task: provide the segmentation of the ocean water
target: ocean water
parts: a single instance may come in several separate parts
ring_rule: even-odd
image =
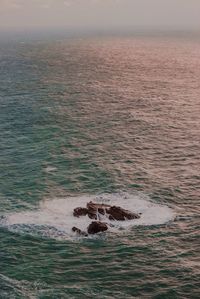
[[[94,38],[36,41],[0,42],[0,299],[37,299],[88,298],[109,299],[113,298],[196,299],[200,298],[200,103],[200,43],[198,39],[132,37]],[[107,232],[91,237],[78,237],[70,230],[74,225],[85,230],[90,222],[86,217],[77,219],[72,216],[73,207],[82,206],[91,201],[115,204],[143,214],[139,220],[115,222]]]

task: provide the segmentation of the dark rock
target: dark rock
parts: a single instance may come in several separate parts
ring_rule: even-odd
[[[90,203],[87,203],[87,207],[88,213],[89,218],[93,219],[97,219],[98,218],[97,216],[98,214],[105,215],[107,212],[107,208],[108,210],[111,206],[110,205],[102,204],[97,204],[92,202],[88,202]]]
[[[140,215],[124,209],[120,207],[108,205],[106,204],[98,204],[91,202],[87,203],[88,215],[91,219],[97,219],[97,216],[98,214],[105,215],[107,214],[110,220],[115,220],[122,221],[135,219],[139,219],[140,217]]]
[[[108,228],[107,224],[102,222],[97,221],[93,221],[88,227],[88,233],[91,234],[95,234],[99,232],[103,232],[107,230]]]
[[[78,234],[82,236],[88,236],[88,234],[86,232],[82,231],[79,229],[75,227],[74,228],[73,226],[72,231],[77,233]]]
[[[97,213],[96,213],[92,211],[93,212],[89,211],[88,213],[88,217],[91,219],[97,220],[98,216],[97,218]]]
[[[114,206],[110,207],[107,211],[107,212],[109,215],[109,219],[112,220],[124,221],[126,220],[139,219],[140,217],[140,215],[132,212],[128,210],[126,210],[120,207]]]
[[[87,208],[77,207],[76,209],[75,207],[73,214],[75,217],[86,216],[88,213],[88,209]]]
[[[104,215],[108,217],[111,220],[122,221],[135,219],[139,219],[141,214],[137,214],[130,211],[117,206],[113,206],[105,204],[97,204],[90,201],[91,202],[87,203],[87,208],[83,208],[79,207],[74,209],[74,211],[73,215],[76,217],[84,216],[88,215],[89,218],[96,220],[101,220],[101,219],[100,215]]]

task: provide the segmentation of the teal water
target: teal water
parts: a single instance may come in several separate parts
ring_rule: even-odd
[[[199,204],[200,168],[200,117],[200,43],[195,40],[149,38],[106,38],[60,40],[40,42],[0,42],[0,298],[120,298],[163,298],[200,298],[200,232]],[[91,198],[105,200],[110,200],[144,213],[141,223],[121,224],[113,230],[93,238],[78,238],[69,232],[73,225],[72,208],[74,204],[86,203]],[[78,221],[79,226],[88,225]]]

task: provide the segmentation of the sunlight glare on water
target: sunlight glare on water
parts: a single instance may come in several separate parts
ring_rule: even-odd
[[[0,298],[11,299],[95,298],[100,299],[110,298],[199,299],[199,256],[200,208],[199,204],[200,168],[200,100],[200,37],[138,37],[107,37],[75,39],[1,43],[0,48],[0,243]],[[77,218],[72,216],[74,207],[83,206],[89,201],[111,203],[141,214],[141,219],[116,223],[106,232],[90,238],[78,238],[70,231],[73,225],[85,230],[90,222],[87,217]]]

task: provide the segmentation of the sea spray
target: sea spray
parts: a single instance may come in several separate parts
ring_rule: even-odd
[[[109,231],[113,233],[130,229],[135,226],[142,225],[148,226],[149,225],[161,225],[173,219],[174,215],[172,209],[167,206],[158,204],[151,201],[149,197],[145,196],[141,193],[134,194],[130,194],[124,192],[96,195],[84,195],[75,197],[57,198],[50,200],[46,200],[42,201],[38,210],[30,211],[25,211],[18,213],[7,214],[2,219],[1,225],[4,226],[13,231],[14,230],[23,233],[38,234],[47,237],[61,239],[75,238],[75,235],[72,231],[72,227],[79,227],[81,230],[86,231],[88,226],[91,222],[88,216],[84,216],[77,218],[73,216],[73,209],[80,206],[85,206],[90,201],[98,203],[107,203],[107,204],[120,206],[136,213],[141,214],[141,218],[132,220],[122,221],[111,221],[105,216],[101,215],[101,220],[106,221],[109,225]]]

